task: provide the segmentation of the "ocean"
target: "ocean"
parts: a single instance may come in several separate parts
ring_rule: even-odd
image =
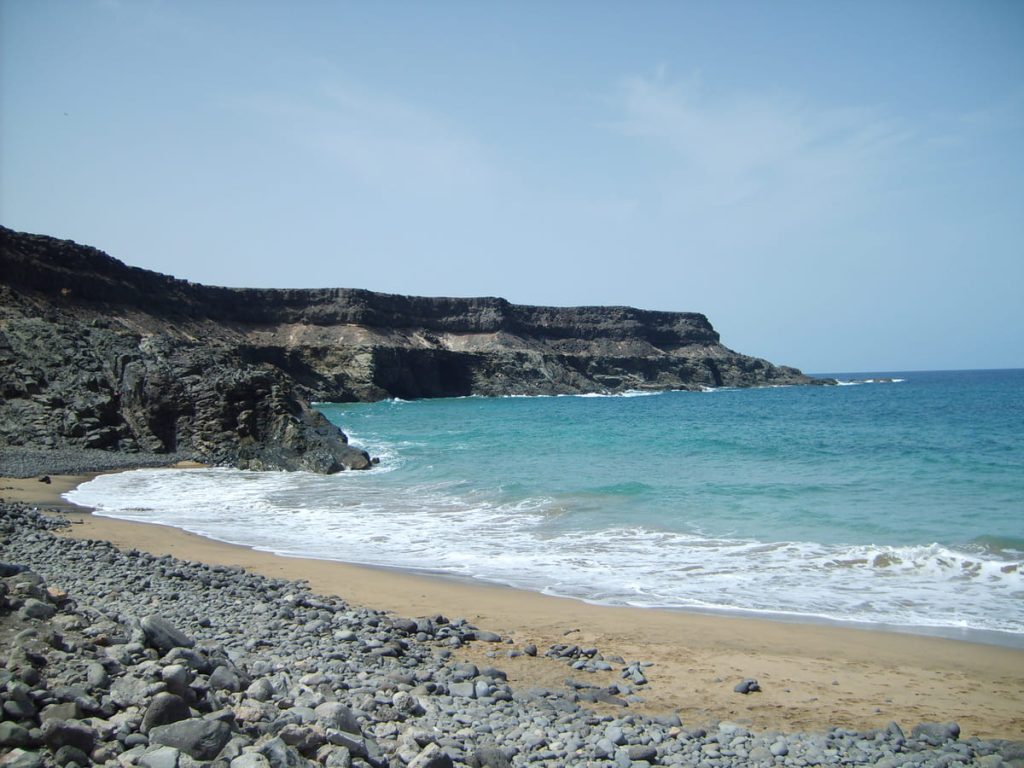
[[[317,406],[382,463],[372,471],[323,476],[301,473],[256,473],[227,469],[143,470],[99,476],[66,496],[111,517],[167,524],[210,537],[278,553],[447,574],[605,604],[713,612],[934,634],[1024,648],[1024,370],[835,374],[841,385],[553,397],[467,398]]]

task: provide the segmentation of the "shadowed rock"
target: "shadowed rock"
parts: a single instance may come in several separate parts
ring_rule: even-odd
[[[800,371],[739,354],[724,346],[706,317],[697,313],[659,312],[623,307],[540,307],[515,305],[498,298],[420,298],[349,289],[267,290],[208,287],[128,266],[98,250],[69,241],[0,229],[0,442],[38,449],[72,447],[174,455],[249,469],[299,469],[324,473],[372,467],[368,453],[348,445],[346,436],[309,405],[313,402],[508,394],[559,394],[812,383]]]
[[[180,696],[170,693],[162,692],[155,695],[146,710],[140,729],[143,734],[148,733],[154,728],[188,719],[191,715],[188,704]]]
[[[194,641],[167,621],[156,615],[150,615],[143,618],[140,623],[148,643],[161,652],[165,654],[174,648],[190,648],[194,647]]]
[[[173,747],[197,760],[213,760],[231,737],[230,727],[224,722],[193,718],[153,728],[149,734],[150,743]]]

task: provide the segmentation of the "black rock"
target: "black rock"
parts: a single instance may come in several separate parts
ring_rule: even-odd
[[[356,716],[348,706],[339,702],[327,702],[316,707],[314,711],[316,719],[326,728],[330,728],[353,734],[359,734],[360,730]]]
[[[261,290],[201,286],[128,266],[92,247],[0,227],[0,302],[5,316],[0,341],[5,372],[0,400],[0,475],[10,466],[26,477],[89,464],[144,466],[186,458],[249,469],[299,469],[321,472],[371,468],[376,463],[311,406],[311,402],[470,395],[543,394],[816,383],[796,370],[737,353],[724,346],[706,316],[696,313],[648,311],[623,307],[530,307],[495,298],[439,299],[381,294],[357,289]],[[462,340],[488,338],[483,348],[468,349]],[[21,463],[13,455],[25,450],[37,457]],[[69,450],[81,452],[78,458],[60,459]]]
[[[190,709],[186,701],[178,695],[166,692],[162,692],[155,695],[146,710],[140,729],[142,733],[148,734],[153,728],[185,720],[191,717]]]
[[[511,768],[512,764],[509,755],[503,750],[496,748],[479,748],[468,757],[467,764],[472,768]]]
[[[61,720],[76,720],[80,718],[82,714],[80,705],[75,701],[65,701],[67,702],[56,703],[45,707],[39,716],[41,721],[45,722],[52,719]]]
[[[306,726],[295,724],[287,724],[279,731],[278,737],[288,745],[293,747],[306,757],[314,757],[318,749],[328,742],[322,731]]]
[[[141,621],[141,625],[148,643],[162,653],[166,653],[175,648],[193,648],[195,641],[177,629],[169,622],[154,614],[144,617]]]
[[[657,762],[657,748],[652,745],[630,745],[627,750],[628,756],[631,761],[635,761],[653,763]]]
[[[209,675],[208,683],[210,690],[226,690],[232,692],[240,692],[245,686],[243,679],[236,670],[226,665],[222,665],[215,668],[213,672]]]
[[[8,686],[8,695],[3,703],[2,711],[7,718],[17,721],[24,721],[35,717],[38,712],[38,708],[28,694],[29,688],[23,683],[15,683]]]
[[[912,729],[911,737],[932,746],[940,746],[949,741],[955,741],[959,738],[960,732],[960,728],[958,724],[954,722],[947,723],[923,723],[916,726]]]
[[[31,597],[25,600],[23,605],[20,610],[20,614],[27,618],[42,620],[48,619],[54,616],[57,612],[57,608],[50,604]]]
[[[260,746],[259,753],[265,757],[272,768],[306,768],[306,761],[296,749],[288,745],[280,738],[274,738]]]
[[[33,740],[28,729],[16,723],[7,720],[0,722],[0,748],[14,748],[34,746]]]
[[[992,742],[1002,759],[1011,765],[1024,764],[1024,741],[1017,741],[1000,739],[996,739]]]
[[[91,752],[96,743],[96,730],[78,721],[48,720],[41,727],[42,740],[54,752],[65,746],[71,746],[87,754]]]
[[[451,757],[436,744],[430,743],[408,764],[408,768],[453,768],[453,762]]]
[[[181,755],[180,751],[172,747],[161,746],[151,751],[148,751],[138,759],[138,765],[142,768],[178,768]]]
[[[41,768],[45,765],[43,757],[39,752],[22,750],[13,750],[4,756],[3,768]]]
[[[485,630],[479,630],[479,629],[472,632],[473,637],[471,638],[478,641],[487,642],[495,642],[493,643],[501,642],[502,639],[500,634]]]
[[[745,679],[739,683],[733,688],[736,693],[747,694],[761,691],[760,685],[756,679]]]
[[[57,749],[53,759],[56,766],[69,766],[73,764],[82,768],[86,768],[92,764],[88,754],[74,746],[66,745]]]
[[[231,729],[225,722],[192,718],[166,725],[155,727],[148,734],[150,743],[170,746],[180,750],[196,760],[212,760],[227,743],[231,736]]]
[[[416,634],[419,630],[419,626],[416,621],[409,619],[398,618],[392,620],[392,626],[397,630],[407,635],[411,635]]]

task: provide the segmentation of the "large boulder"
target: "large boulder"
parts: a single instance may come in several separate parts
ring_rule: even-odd
[[[148,644],[165,654],[175,648],[191,648],[195,645],[195,641],[179,630],[166,620],[155,614],[151,614],[143,618],[140,623]]]
[[[215,758],[231,738],[231,731],[227,723],[217,720],[206,720],[199,717],[185,720],[153,728],[149,733],[150,743],[172,747],[185,753],[196,760],[209,761]]]

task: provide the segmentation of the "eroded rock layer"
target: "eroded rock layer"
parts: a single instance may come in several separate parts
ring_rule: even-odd
[[[323,472],[371,466],[367,455],[346,445],[344,436],[308,405],[310,401],[345,401],[470,395],[545,394],[813,383],[797,370],[739,354],[723,346],[707,318],[697,313],[652,312],[622,307],[522,307],[497,298],[419,298],[351,289],[283,290],[238,289],[203,286],[126,265],[96,249],[64,240],[0,229],[0,443],[36,447],[79,447],[186,454],[203,461],[252,468],[297,468]]]

